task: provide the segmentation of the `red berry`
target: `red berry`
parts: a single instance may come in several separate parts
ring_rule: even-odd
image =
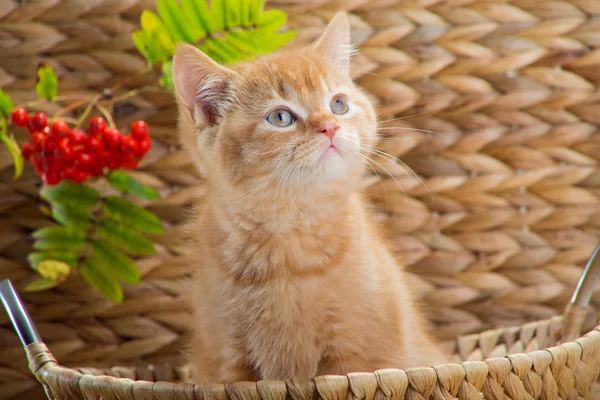
[[[36,113],[29,119],[28,128],[30,132],[40,131],[44,129],[47,125],[47,116],[43,113]]]
[[[48,136],[42,143],[42,149],[46,152],[54,152],[58,147],[58,141],[55,137],[51,136]]]
[[[93,136],[98,135],[102,135],[104,132],[107,126],[107,124],[104,118],[100,117],[94,117],[89,121],[88,128],[89,133]]]
[[[96,137],[88,137],[86,145],[86,150],[91,153],[98,153],[102,152],[105,148],[105,147],[101,140]]]
[[[61,168],[60,173],[61,179],[71,179],[75,171],[75,167],[72,165],[66,165]]]
[[[29,118],[28,114],[26,110],[22,108],[18,108],[13,110],[12,115],[12,120],[15,125],[21,127],[26,127],[29,121]]]
[[[51,171],[45,172],[47,173],[42,174],[42,179],[46,185],[54,185],[59,183],[61,178],[58,172]]]
[[[94,162],[95,161],[93,156],[92,155],[88,153],[81,152],[77,154],[76,158],[77,164],[81,167],[88,168],[92,166],[93,166]]]
[[[118,148],[122,145],[123,137],[120,132],[116,129],[111,128],[107,128],[105,131],[103,136],[104,142],[108,147],[113,148]]]
[[[149,125],[144,121],[142,120],[138,120],[132,124],[130,129],[132,137],[133,136],[137,141],[142,140],[148,138],[150,131]]]
[[[87,136],[83,130],[76,128],[75,127],[68,135],[69,137],[73,146],[77,146],[85,144],[86,140],[87,140]]]
[[[57,121],[53,122],[50,129],[53,136],[60,137],[67,135],[69,131],[69,127],[66,122],[62,121]]]
[[[35,153],[32,156],[31,161],[37,174],[40,175],[42,174],[44,170],[45,170],[43,161],[39,154]]]
[[[41,150],[42,146],[46,139],[46,135],[45,134],[40,132],[37,132],[31,135],[31,141],[33,149],[33,151],[37,152]]]
[[[104,170],[103,166],[99,165],[95,165],[95,166],[91,168],[89,172],[90,176],[94,177],[98,177],[103,175]]]
[[[128,155],[135,155],[137,152],[139,146],[136,140],[131,136],[125,136],[123,139],[122,148],[124,152]]]
[[[136,169],[138,166],[138,161],[132,160],[127,160],[122,163],[122,167],[126,169]]]
[[[75,152],[68,137],[65,137],[60,140],[58,147],[58,152],[57,156],[64,162],[69,162],[75,160]]]
[[[21,150],[23,158],[28,161],[30,160],[33,153],[32,147],[30,143],[25,143],[22,148]]]
[[[71,180],[76,183],[80,183],[86,180],[88,175],[88,174],[85,170],[79,169],[75,169],[71,175]]]
[[[151,146],[151,143],[149,139],[145,139],[138,141],[138,149],[136,155],[141,158],[142,157],[147,153]]]

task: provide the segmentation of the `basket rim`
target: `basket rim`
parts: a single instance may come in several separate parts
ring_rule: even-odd
[[[574,340],[565,342],[539,350],[486,358],[479,361],[463,361],[432,366],[407,369],[383,369],[371,372],[356,372],[343,375],[322,375],[307,379],[261,380],[254,382],[214,383],[199,384],[184,382],[153,381],[126,377],[128,368],[122,367],[100,370],[81,367],[70,369],[59,364],[43,342],[32,343],[25,348],[30,362],[30,369],[46,389],[76,391],[92,390],[96,393],[110,389],[117,393],[142,393],[157,395],[157,391],[161,392],[195,394],[204,398],[209,395],[213,398],[272,398],[273,394],[294,398],[314,398],[317,394],[326,399],[337,399],[333,392],[351,392],[363,399],[370,397],[369,393],[380,389],[386,397],[403,395],[406,390],[415,390],[424,393],[440,386],[453,396],[457,395],[458,389],[465,382],[479,391],[487,388],[475,386],[490,378],[496,380],[503,374],[512,373],[524,378],[530,371],[540,376],[567,368],[575,370],[579,362],[594,363],[597,378],[600,367],[600,325]],[[472,340],[491,335],[502,335],[508,333],[520,333],[527,327],[534,328],[558,326],[564,317],[560,316],[527,323],[518,326],[494,329],[466,336]],[[134,375],[136,366],[128,371]],[[91,369],[100,374],[90,373]]]

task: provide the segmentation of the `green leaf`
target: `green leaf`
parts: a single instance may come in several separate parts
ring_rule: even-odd
[[[160,43],[152,38],[152,34],[146,31],[142,30],[137,31],[133,32],[132,37],[134,44],[140,53],[147,59],[150,64],[155,64],[167,58],[167,56],[160,45]]]
[[[104,272],[101,265],[94,259],[86,259],[83,263],[80,269],[81,274],[88,283],[109,300],[117,303],[121,303],[123,299],[123,292],[117,280]]]
[[[121,197],[113,196],[107,196],[103,204],[103,209],[104,213],[119,222],[121,222],[139,231],[150,234],[159,234],[164,232],[164,229],[159,218],[150,212]]]
[[[226,0],[211,0],[211,7],[212,17],[214,30],[217,31],[223,30],[226,27],[231,27],[227,23],[227,19]]]
[[[178,3],[173,0],[157,0],[157,10],[168,31],[177,43],[181,41],[188,43],[195,43],[197,39],[188,29],[188,25],[185,17]]]
[[[7,149],[13,160],[15,170],[13,178],[15,180],[21,176],[23,169],[24,164],[24,160],[19,146],[12,134],[9,136],[7,133],[7,129],[6,120],[2,117],[0,117],[0,142],[4,144]]]
[[[98,240],[93,242],[93,253],[98,263],[104,272],[109,275],[121,280],[126,283],[131,284],[139,284],[140,280],[140,274],[134,262],[127,256],[122,253],[117,249],[104,240]]]
[[[211,19],[211,14],[206,1],[202,0],[181,0],[181,4],[183,12],[188,16],[190,20],[196,21],[200,26],[203,32],[203,36],[206,36],[206,33],[210,33],[214,31]]]
[[[244,26],[248,26],[250,23],[250,12],[251,0],[237,0],[237,4],[238,16],[240,25]]]
[[[206,43],[207,48],[213,53],[220,59],[222,63],[227,64],[231,64],[236,62],[243,58],[245,55],[234,48],[228,45],[221,39],[215,39],[209,38]]]
[[[0,117],[8,118],[11,114],[14,107],[11,99],[1,88],[0,91]]]
[[[276,32],[280,29],[286,24],[287,20],[287,14],[280,10],[269,10],[259,15],[257,22],[258,27],[266,31],[272,32]]]
[[[46,99],[52,101],[56,97],[58,88],[58,83],[57,78],[52,67],[47,64],[43,64],[38,68],[37,73],[38,78],[36,85],[36,92],[38,97]]]
[[[91,224],[90,220],[91,216],[89,211],[87,210],[71,207],[66,207],[59,204],[52,204],[52,216],[55,220],[61,224],[66,226],[70,226],[82,230],[86,230],[90,228]]]
[[[50,279],[54,281],[63,282],[67,278],[71,271],[71,269],[69,265],[63,262],[55,260],[43,260],[38,266],[37,270],[39,274],[45,278]]]
[[[262,13],[264,8],[264,0],[250,0],[249,18],[252,23],[255,23],[258,19]]]
[[[258,55],[263,54],[264,51],[256,45],[253,32],[248,30],[249,31],[242,31],[226,32],[225,37],[230,45],[234,46],[236,48],[240,51],[250,55]]]
[[[65,251],[46,251],[42,252],[33,252],[28,255],[28,261],[34,270],[36,270],[41,262],[47,260],[55,260],[63,262],[71,267],[75,267],[77,263],[78,257],[76,253]]]
[[[59,185],[44,186],[40,193],[42,198],[52,203],[57,203],[69,207],[74,207],[79,209],[88,210],[98,203],[101,195],[95,190],[84,184],[79,184],[68,181],[62,181]]]
[[[132,177],[121,171],[115,171],[108,176],[108,180],[112,187],[119,191],[129,193],[135,196],[143,199],[152,200],[160,198],[160,195],[156,191],[149,187],[142,185]]]
[[[145,9],[141,16],[141,27],[146,33],[147,37],[146,39],[151,43],[156,41],[157,47],[162,53],[161,60],[166,60],[167,57],[173,55],[176,47],[176,44],[171,35],[159,17],[154,13]]]
[[[42,278],[37,278],[25,286],[24,291],[29,292],[35,292],[47,290],[57,286],[60,282],[51,279],[40,277]]]
[[[265,52],[271,52],[276,50],[280,48],[286,44],[296,36],[296,31],[289,31],[276,34],[276,35],[272,32],[263,30],[263,28],[259,28],[255,30],[255,35],[254,37],[257,45]]]
[[[60,226],[60,227],[53,226],[37,229],[32,235],[36,240],[32,247],[37,250],[67,250],[76,251],[82,249],[86,244],[86,233],[71,227]]]
[[[131,254],[146,255],[154,254],[156,251],[152,242],[141,234],[113,220],[103,220],[97,225],[96,230],[99,236],[120,249]]]
[[[159,83],[163,87],[169,90],[173,90],[174,86],[172,78],[172,61],[168,61],[164,63],[163,63],[161,67],[162,76]],[[151,191],[153,189],[147,188]]]

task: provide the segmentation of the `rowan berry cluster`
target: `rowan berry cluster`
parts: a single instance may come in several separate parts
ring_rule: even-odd
[[[134,169],[151,147],[148,124],[144,121],[135,121],[130,128],[130,135],[122,135],[120,131],[107,126],[105,119],[98,117],[93,118],[89,121],[87,134],[84,130],[77,128],[70,128],[66,121],[57,120],[48,127],[48,117],[43,113],[36,113],[30,117],[25,109],[17,108],[12,113],[12,119],[15,125],[27,128],[30,133],[30,140],[22,146],[23,158],[32,163],[36,172],[43,180],[45,184],[52,185],[57,184],[63,180],[70,180],[77,183],[81,183],[89,177],[98,177],[104,174],[106,170],[125,169]]]

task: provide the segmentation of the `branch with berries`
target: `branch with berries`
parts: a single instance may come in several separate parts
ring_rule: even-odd
[[[41,276],[27,286],[27,290],[41,290],[56,286],[75,273],[79,273],[106,297],[114,301],[121,301],[123,293],[119,282],[138,283],[140,276],[130,256],[154,253],[154,247],[146,235],[160,234],[164,229],[156,216],[128,200],[125,195],[154,200],[159,194],[125,174],[126,170],[135,169],[151,147],[149,128],[145,121],[136,121],[129,129],[129,134],[123,135],[115,125],[110,111],[116,103],[147,90],[165,90],[153,85],[118,94],[128,83],[124,80],[94,96],[57,96],[58,81],[51,68],[44,65],[39,68],[36,92],[41,100],[14,108],[11,99],[0,89],[0,142],[6,146],[13,157],[16,180],[22,173],[24,161],[30,162],[44,184],[40,196],[47,204],[44,208],[57,224],[33,232],[35,252],[29,254],[29,263]],[[204,0],[156,0],[157,14],[147,10],[140,15],[140,29],[132,33],[132,42],[148,62],[148,68],[140,74],[156,69],[163,71],[159,84],[168,90],[172,89],[171,72],[172,60],[177,42],[193,43],[218,63],[233,63],[261,56],[282,47],[295,36],[295,31],[286,29],[287,14],[280,10],[264,10],[264,0],[222,0],[217,3]],[[40,102],[75,100],[52,115],[31,112]],[[29,140],[21,149],[7,128],[23,127],[29,131]],[[105,179],[119,195],[104,194],[93,188],[94,181]],[[102,116],[89,119],[92,110],[97,110]]]
[[[124,171],[134,169],[151,148],[150,126],[144,121],[135,121],[126,135],[116,128],[109,110],[116,99],[127,98],[143,89],[136,89],[115,97],[105,93],[115,93],[122,83],[99,95],[82,99],[62,108],[52,116],[29,110],[42,102],[51,102],[57,99],[57,81],[51,67],[44,65],[38,69],[37,93],[40,99],[29,104],[13,108],[11,99],[0,89],[0,132],[15,161],[15,179],[21,174],[23,161],[30,162],[43,183],[40,195],[44,205],[40,208],[56,222],[32,233],[34,251],[28,257],[29,264],[40,276],[26,286],[27,291],[38,291],[55,287],[77,272],[92,286],[111,301],[120,302],[124,298],[121,283],[138,284],[141,276],[131,256],[141,256],[155,253],[154,245],[147,235],[159,235],[164,231],[160,218],[126,198],[131,196],[146,200],[160,198],[156,191],[141,184]],[[20,149],[8,128],[25,128],[29,133],[29,139]],[[109,189],[103,193],[93,185],[98,180],[107,180]],[[105,116],[88,117],[96,109]],[[77,118],[66,116],[83,109]]]

